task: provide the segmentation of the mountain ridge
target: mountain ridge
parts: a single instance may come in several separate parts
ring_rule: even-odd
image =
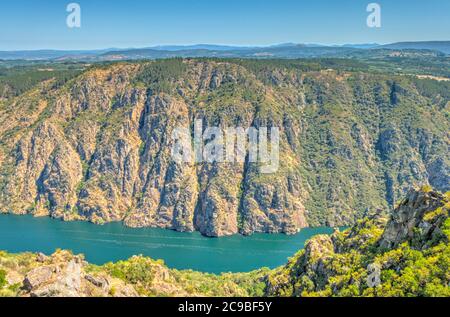
[[[147,58],[178,57],[210,57],[219,55],[225,57],[227,53],[234,53],[235,57],[244,56],[257,56],[266,51],[273,52],[274,56],[289,58],[293,58],[282,50],[296,51],[296,56],[322,56],[327,54],[332,57],[341,56],[340,54],[354,51],[357,52],[377,49],[404,50],[430,50],[440,52],[446,54],[450,54],[450,41],[418,41],[414,42],[398,42],[387,44],[368,43],[331,45],[318,44],[284,43],[270,45],[252,46],[243,46],[211,44],[173,45],[160,45],[138,48],[114,48],[90,50],[30,50],[0,51],[0,59],[9,60],[25,59],[32,60],[75,59],[96,59],[120,54],[137,55],[141,52],[147,52]],[[277,49],[282,51],[277,53]],[[164,56],[161,52],[165,52]]]
[[[430,50],[439,51],[446,54],[450,54],[450,41],[425,41],[417,42],[411,41],[409,42],[397,42],[389,44],[386,44],[381,46],[382,48],[395,49],[423,49]]]

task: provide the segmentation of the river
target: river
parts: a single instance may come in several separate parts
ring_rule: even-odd
[[[170,268],[183,269],[190,269],[203,272],[215,273],[226,272],[244,272],[263,267],[275,268],[285,263],[288,258],[304,247],[305,241],[317,234],[329,234],[333,232],[332,228],[323,227],[302,229],[298,234],[289,236],[282,234],[255,234],[249,237],[237,235],[229,237],[213,238],[204,237],[197,232],[193,233],[182,233],[169,230],[149,228],[137,229],[128,228],[119,223],[111,223],[100,226],[85,222],[64,222],[45,217],[37,218],[30,216],[0,215],[0,249],[13,253],[29,251],[50,254],[58,248],[71,250],[76,254],[83,253],[89,262],[100,265],[108,262],[126,259],[134,255],[141,254],[156,259],[163,259]]]

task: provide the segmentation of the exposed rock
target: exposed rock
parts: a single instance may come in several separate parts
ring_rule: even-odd
[[[443,222],[430,223],[424,220],[424,217],[427,212],[435,210],[443,205],[443,196],[437,192],[431,191],[425,191],[418,189],[412,189],[398,207],[394,211],[379,242],[379,245],[384,248],[393,248],[405,241],[410,240],[414,237],[416,227],[417,228],[421,228],[423,236],[426,236],[433,232]]]
[[[24,279],[23,275],[16,271],[12,270],[8,271],[6,276],[6,280],[9,285],[15,285],[20,284],[22,283]]]
[[[89,274],[88,274],[83,277],[94,285],[103,289],[107,288],[107,287],[109,284],[106,278],[100,277],[96,277]]]
[[[104,274],[98,275],[94,275],[86,272],[87,265],[82,256],[75,256],[66,251],[58,251],[45,259],[45,264],[37,259],[36,262],[39,266],[28,272],[23,280],[23,289],[20,294],[21,296],[42,297],[84,297],[125,296],[134,297],[139,295],[132,286]]]
[[[430,163],[427,169],[429,176],[429,181],[432,187],[444,192],[450,191],[450,167],[446,158],[438,158]]]
[[[42,266],[44,267],[39,267],[33,270],[27,274],[23,282],[24,288],[29,291],[39,287],[50,280],[56,268],[55,267],[47,266]]]
[[[444,254],[448,254],[450,237],[448,227],[450,212],[450,195],[433,191],[425,186],[423,189],[412,189],[387,222],[380,214],[373,214],[361,220],[351,228],[343,232],[337,231],[331,236],[317,236],[308,241],[304,250],[295,255],[286,265],[275,270],[267,276],[266,295],[271,296],[437,296],[450,296],[447,277],[443,273],[448,265],[448,259]],[[410,285],[420,285],[420,287],[410,287]]]
[[[47,260],[48,260],[48,257],[44,254],[40,252],[38,253],[37,253],[36,257],[38,262],[43,263]]]

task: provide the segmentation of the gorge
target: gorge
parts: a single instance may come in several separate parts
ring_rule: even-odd
[[[213,237],[260,232],[293,234],[306,227],[351,225],[371,211],[390,212],[413,184],[429,184],[441,192],[449,191],[449,120],[448,83],[364,70],[345,60],[296,60],[171,59],[155,61],[111,63],[92,65],[61,80],[40,80],[29,89],[0,100],[0,212],[48,216],[64,220],[84,220],[99,224],[119,221],[130,227],[152,227],[199,233]],[[205,126],[232,127],[278,127],[280,132],[280,167],[275,173],[261,174],[257,163],[243,162],[231,163],[178,163],[171,159],[171,132],[178,126],[193,126],[194,120],[202,120]]]

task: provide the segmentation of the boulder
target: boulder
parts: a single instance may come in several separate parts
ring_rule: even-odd
[[[35,269],[34,269],[27,274],[23,282],[24,288],[29,291],[33,289],[37,288],[50,280],[54,271],[54,268],[49,266],[42,266],[44,267],[39,267]]]
[[[38,253],[37,254],[37,261],[41,263],[45,262],[48,258],[46,255],[40,252]]]
[[[106,278],[100,277],[96,277],[92,275],[88,274],[84,276],[85,279],[95,286],[100,288],[105,289],[109,284],[109,283]]]

